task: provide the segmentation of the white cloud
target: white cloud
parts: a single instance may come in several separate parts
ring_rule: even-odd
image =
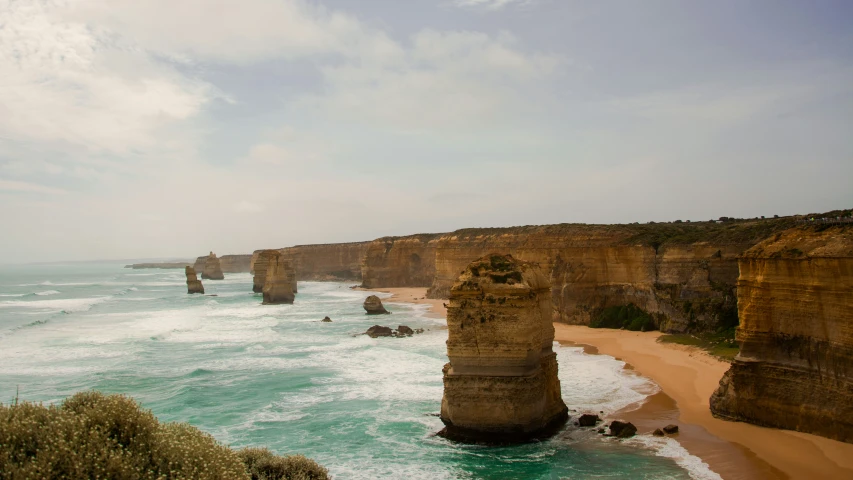
[[[0,191],[15,192],[38,193],[55,195],[58,194],[66,194],[65,190],[27,182],[0,179]]]
[[[173,70],[155,62],[143,52],[129,45],[118,45],[108,31],[84,23],[66,21],[56,16],[64,3],[42,0],[25,1],[0,0],[0,80],[0,135],[18,142],[34,142],[42,146],[51,143],[76,146],[88,153],[124,154],[162,144],[164,129],[194,116],[212,96],[212,89],[205,83],[182,76]]]
[[[475,129],[497,121],[506,120],[525,107],[537,84],[551,76],[564,61],[561,57],[542,53],[527,54],[519,49],[515,38],[508,34],[495,36],[474,32],[442,32],[426,30],[412,36],[410,46],[399,57],[377,59],[374,63],[356,62],[322,68],[328,86],[322,95],[307,96],[304,100],[306,105],[347,121],[370,121],[397,129],[419,130],[428,129]]]
[[[483,8],[491,10],[497,10],[512,5],[527,5],[532,3],[536,0],[454,0],[454,4],[461,7],[468,7]]]

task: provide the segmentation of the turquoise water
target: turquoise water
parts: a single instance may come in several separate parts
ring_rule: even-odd
[[[126,270],[119,264],[79,264],[0,267],[0,403],[10,403],[19,387],[21,400],[55,402],[83,389],[129,394],[165,421],[187,421],[232,446],[266,446],[279,453],[302,453],[324,464],[336,478],[478,479],[637,478],[661,479],[720,478],[673,440],[642,435],[624,443],[570,426],[553,439],[540,443],[500,448],[454,444],[433,435],[443,427],[437,416],[442,393],[441,368],[446,361],[444,320],[428,318],[424,306],[386,303],[393,316],[367,317],[360,306],[367,294],[340,283],[301,282],[295,305],[262,307],[259,295],[252,294],[250,274],[231,274],[223,281],[204,281],[206,292],[218,297],[187,295],[182,270]],[[563,398],[572,410],[612,413],[658,391],[656,385],[622,368],[623,363],[604,355],[588,355],[577,347],[557,347]],[[428,331],[415,337],[374,339],[358,334],[377,322],[392,326],[403,324]],[[328,314],[334,323],[318,321]]]

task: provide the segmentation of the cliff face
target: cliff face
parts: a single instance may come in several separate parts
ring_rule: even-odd
[[[271,259],[280,254],[279,250],[260,250],[253,253],[252,259],[253,285],[253,293],[262,293],[268,270]]]
[[[249,272],[251,263],[252,255],[248,254],[243,254],[239,255],[224,255],[219,257],[221,269],[225,273],[242,273]]]
[[[439,235],[422,234],[405,237],[387,237],[378,239],[368,244],[361,267],[362,286],[366,288],[387,287],[428,287],[432,285],[435,274],[436,247],[434,241]]]
[[[789,226],[790,220],[762,220],[727,224],[712,223],[640,225],[559,225],[490,229],[469,229],[443,234],[380,239],[370,243],[362,268],[363,286],[370,288],[430,285],[430,298],[446,298],[455,279],[470,262],[490,252],[509,254],[520,260],[539,263],[551,279],[554,320],[574,324],[587,324],[605,308],[633,303],[651,314],[659,328],[666,331],[702,330],[734,325],[737,320],[735,291],[737,275],[737,256],[771,233]]]
[[[722,418],[812,433],[847,442],[853,442],[853,226],[799,227],[775,236],[748,250],[739,262],[738,303],[740,322],[736,336],[741,344],[740,352],[711,399],[712,414]]]
[[[368,245],[372,242],[362,242],[358,243],[329,244],[321,245],[306,245],[283,248],[279,250],[291,259],[297,280],[310,281],[358,281],[361,277],[361,265]],[[255,272],[258,256],[264,250],[256,250],[250,260],[250,271]]]
[[[453,439],[477,441],[523,441],[561,425],[567,420],[567,408],[561,398],[557,368],[556,355],[552,350],[554,330],[551,320],[551,298],[549,281],[536,265],[518,261],[509,256],[487,255],[468,266],[451,289],[448,310],[448,330],[447,351],[450,362],[444,367],[444,393],[441,409],[441,420],[447,425],[441,434]]]

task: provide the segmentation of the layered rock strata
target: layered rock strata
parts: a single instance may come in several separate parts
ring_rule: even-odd
[[[361,268],[363,288],[374,288],[379,286],[412,287],[428,287],[432,285],[436,273],[435,266],[436,253],[434,240],[441,235],[422,234],[405,237],[386,237],[375,240],[369,244],[364,255]]]
[[[440,434],[451,439],[495,443],[523,441],[552,433],[565,423],[569,412],[561,397],[556,357],[552,349],[554,330],[551,320],[551,298],[549,281],[536,264],[519,261],[508,255],[492,254],[477,260],[465,268],[451,290],[447,316],[448,326],[447,352],[450,362],[444,366],[444,392],[440,416],[446,427]]]
[[[201,279],[219,280],[223,280],[224,277],[219,260],[213,252],[210,252],[209,256],[206,258],[202,272]]]
[[[370,295],[364,300],[363,307],[368,315],[386,314],[390,314],[384,307],[381,301],[378,296],[374,295]]]
[[[201,281],[197,277],[196,272],[194,268],[190,266],[185,267],[186,282],[188,290],[188,294],[204,294],[204,289]]]
[[[367,247],[372,242],[357,242],[351,243],[316,245],[304,245],[278,249],[283,253],[291,258],[297,280],[308,281],[359,281],[361,277],[361,266]],[[250,263],[250,271],[254,273],[256,264],[260,255],[264,250],[258,250],[253,253]]]
[[[740,352],[710,400],[711,411],[716,417],[816,434],[853,444],[853,226],[828,227],[800,227],[778,234],[748,250],[739,261],[738,304],[740,323],[736,335],[741,345]]]
[[[268,264],[262,293],[264,305],[283,304],[293,304],[295,297],[295,293],[293,290],[292,276],[290,273],[292,270],[292,265],[289,258],[277,251],[272,251],[276,253],[270,255]]]
[[[245,254],[247,255],[225,255],[218,257],[221,271],[224,273],[243,273],[250,272],[252,259],[252,255]],[[203,271],[204,267],[209,256],[199,256],[193,265],[197,272]]]
[[[277,250],[258,250],[253,255],[252,269],[253,273],[253,293],[262,293],[267,275],[267,271],[269,267],[272,258],[277,258],[281,253]]]

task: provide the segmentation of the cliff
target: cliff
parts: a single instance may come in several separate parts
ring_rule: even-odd
[[[490,252],[509,254],[518,259],[540,264],[551,280],[554,320],[574,324],[587,324],[607,307],[633,304],[651,314],[656,326],[665,331],[705,330],[734,326],[737,322],[735,289],[738,272],[737,256],[768,236],[790,227],[796,220],[787,218],[748,221],[612,225],[586,225],[572,224],[485,229],[463,229],[452,233],[383,238],[370,243],[362,267],[363,285],[368,288],[411,286],[430,286],[430,298],[446,298],[455,279],[470,262]]]
[[[241,273],[250,272],[251,263],[253,256],[248,254],[242,255],[225,255],[218,257],[220,268],[223,273]],[[208,256],[197,257],[193,266],[196,271],[203,271]]]
[[[357,281],[361,279],[361,266],[367,247],[372,242],[356,242],[352,243],[312,245],[302,245],[278,249],[291,259],[297,280],[308,281]],[[254,272],[258,256],[262,250],[256,250],[252,256],[250,262],[250,271]]]
[[[189,265],[190,265],[194,262],[187,261],[185,262],[175,262],[153,263],[143,263],[127,265],[123,268],[142,269],[182,269]]]
[[[516,260],[512,256],[488,255],[467,266],[449,293],[447,355],[450,362],[443,368],[444,388],[440,417],[446,427],[440,434],[453,440],[492,442],[522,441],[553,432],[568,419],[568,410],[561,398],[556,356],[552,349],[554,337],[550,287],[548,280],[537,265]]]
[[[440,235],[432,234],[421,234],[405,237],[386,237],[375,240],[368,244],[360,266],[363,288],[390,287],[428,287],[432,285],[435,275],[436,246],[435,241]]]
[[[798,227],[774,236],[748,250],[739,261],[738,304],[740,323],[736,335],[741,345],[739,354],[710,401],[712,413],[721,418],[812,433],[847,442],[853,442],[853,226]]]

